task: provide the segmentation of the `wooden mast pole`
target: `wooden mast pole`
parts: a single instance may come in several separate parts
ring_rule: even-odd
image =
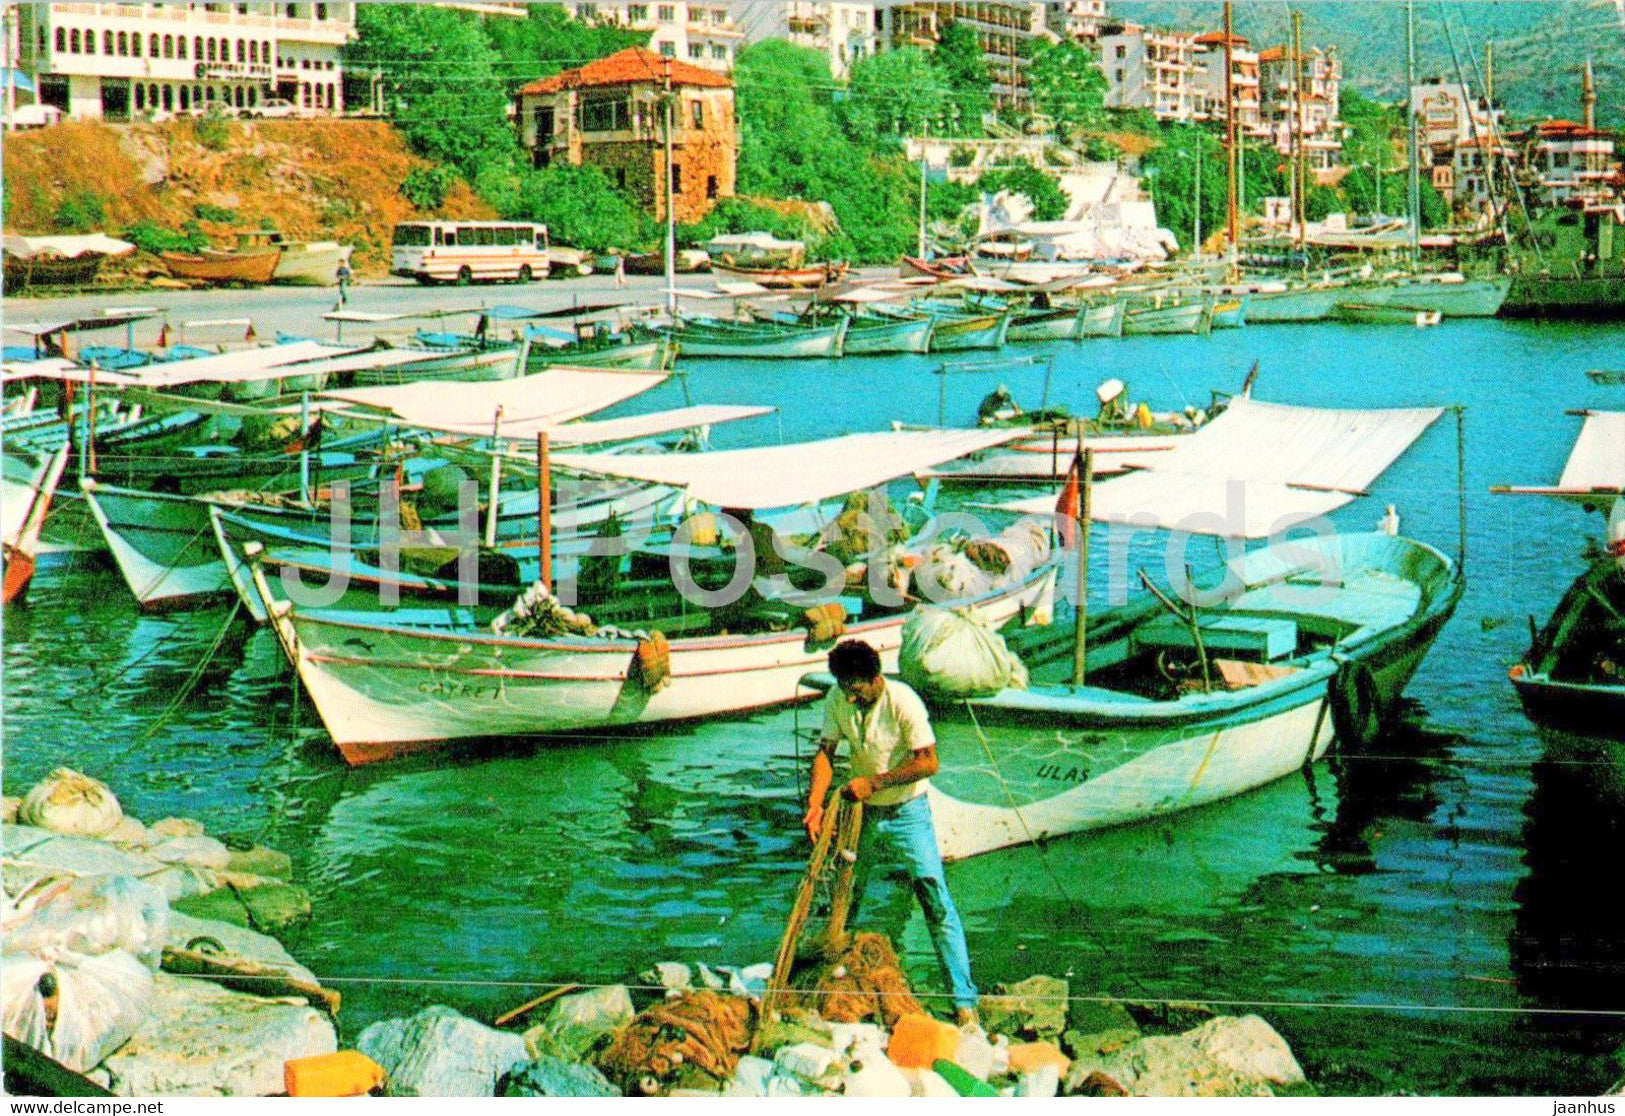
[[[1292,13],[1292,39],[1294,106],[1296,140],[1294,162],[1297,187],[1295,217],[1298,227],[1298,242],[1301,251],[1307,247],[1307,161],[1306,154],[1307,124],[1305,106],[1304,62],[1301,38],[1302,13],[1294,9]]]
[[[1233,278],[1236,270],[1239,250],[1239,233],[1237,121],[1234,93],[1233,25],[1231,0],[1224,1],[1225,68],[1226,163],[1227,183],[1227,235],[1229,247],[1229,267]]]
[[[1086,682],[1087,619],[1088,613],[1087,600],[1092,499],[1093,448],[1086,448],[1081,427],[1078,437],[1078,450],[1081,460],[1080,497],[1076,536],[1078,545],[1073,684],[1080,686]]]
[[[551,510],[550,439],[546,429],[537,433],[538,509],[538,538],[540,566],[539,579],[551,595],[552,591]]]

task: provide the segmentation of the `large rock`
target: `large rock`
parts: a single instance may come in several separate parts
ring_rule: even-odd
[[[387,1076],[386,1092],[392,1096],[492,1097],[501,1078],[529,1060],[523,1040],[519,1036],[494,1030],[465,1017],[449,1007],[434,1004],[408,1019],[394,1019],[371,1024],[357,1039],[357,1048],[385,1069]]]
[[[20,865],[73,875],[117,875],[147,877],[166,867],[155,859],[116,847],[102,840],[90,837],[60,834],[28,825],[6,825],[0,833],[7,860]]]
[[[206,894],[172,898],[172,908],[197,917],[222,921],[264,932],[275,932],[305,921],[312,913],[308,894],[301,888],[282,880],[258,879],[251,882],[239,882],[227,887],[221,887]]]
[[[283,1065],[287,1060],[330,1053],[337,1049],[333,1026],[321,1012],[306,1006],[241,994],[208,982],[161,973],[156,976],[153,1010],[132,1039],[103,1063],[110,1090],[124,1096],[264,1096],[284,1091]]]
[[[501,1083],[498,1095],[506,1097],[618,1097],[623,1094],[595,1068],[553,1056],[542,1056],[513,1070]]]
[[[532,1045],[539,1050],[556,1050],[568,1056],[579,1057],[588,1052],[602,1037],[613,1033],[631,1022],[636,1013],[626,986],[612,985],[562,997],[558,1000],[541,1027],[541,1039]]]
[[[1067,1027],[1069,985],[1065,980],[1041,975],[1035,975],[1019,982],[999,985],[999,995],[984,997],[979,1005],[983,1022],[989,1031],[1016,1033],[1042,1038],[1056,1039]]]
[[[1202,1051],[1232,1071],[1239,1079],[1268,1082],[1273,1085],[1303,1085],[1306,1079],[1299,1064],[1285,1040],[1260,1016],[1248,1015],[1243,1017],[1218,1017],[1188,1033]]]
[[[1078,1053],[1065,1079],[1065,1093],[1118,1094],[1147,1097],[1221,1097],[1273,1095],[1267,1084],[1242,1080],[1228,1067],[1202,1050],[1191,1035],[1142,1037],[1111,1053],[1089,1055]]]
[[[274,966],[291,979],[319,983],[311,972],[292,957],[281,943],[274,938],[231,923],[196,917],[171,909],[165,945],[171,948],[215,952],[225,957],[252,961]]]

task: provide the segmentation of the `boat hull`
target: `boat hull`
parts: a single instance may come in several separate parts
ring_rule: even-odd
[[[1510,276],[1491,279],[1466,281],[1458,283],[1405,283],[1396,287],[1386,304],[1391,307],[1425,311],[1435,311],[1447,318],[1496,316],[1507,297],[1512,281]]]
[[[699,357],[769,359],[814,359],[839,357],[846,327],[844,322],[839,325],[775,331],[728,331],[689,327],[672,332],[670,336],[676,341],[680,355]]]
[[[1257,292],[1252,294],[1247,308],[1247,320],[1254,324],[1318,322],[1325,319],[1339,299],[1348,298],[1348,292],[1335,288],[1318,288],[1278,292]]]
[[[937,319],[930,341],[930,352],[946,352],[1003,348],[1011,322],[1011,314],[1005,314],[956,319]]]
[[[1123,326],[1123,335],[1201,334],[1211,325],[1210,310],[1206,304],[1192,302],[1173,306],[1130,308],[1126,311]]]
[[[897,321],[854,319],[844,340],[844,352],[847,356],[907,353],[923,354],[929,352],[936,323],[929,317],[909,321]]]
[[[798,680],[824,663],[830,646],[810,642],[804,631],[671,639],[668,683],[651,693],[633,671],[636,641],[576,639],[537,641],[496,637],[466,630],[442,633],[368,625],[291,610],[284,601],[274,607],[273,625],[342,757],[352,765],[383,761],[462,739],[542,735],[626,725],[689,720],[786,704],[807,697]],[[1055,570],[1048,567],[1025,582],[982,599],[969,607],[994,626],[1044,610],[1053,594]],[[905,614],[852,624],[846,635],[868,641],[895,671]]]
[[[107,488],[90,481],[80,481],[84,497],[120,573],[140,607],[151,610],[181,607],[233,591],[211,536],[206,503],[188,498]]]
[[[528,368],[538,370],[555,365],[566,365],[570,367],[610,368],[646,371],[659,371],[670,367],[675,357],[675,344],[669,340],[662,339],[586,350],[565,349],[556,351],[532,347]]]
[[[1556,681],[1545,675],[1515,673],[1511,679],[1527,717],[1537,724],[1579,734],[1625,740],[1625,686],[1603,686]]]
[[[1123,326],[1126,307],[1126,302],[1118,301],[1106,305],[1090,306],[1085,308],[1079,321],[1078,334],[1079,338],[1120,338],[1123,333]]]
[[[278,248],[208,256],[169,252],[160,253],[162,262],[173,277],[215,283],[232,283],[265,284],[271,281],[281,254]]]
[[[1029,341],[1070,340],[1078,337],[1081,312],[1060,311],[1056,312],[1038,312],[1025,320],[1013,320],[1006,337],[1011,341]]]
[[[271,277],[278,284],[331,287],[338,284],[337,273],[339,266],[348,264],[353,251],[352,246],[329,241],[285,245]]]
[[[1506,298],[1498,310],[1502,317],[1608,320],[1625,319],[1625,276],[1589,276],[1585,277],[1542,275],[1525,271],[1514,276]]]

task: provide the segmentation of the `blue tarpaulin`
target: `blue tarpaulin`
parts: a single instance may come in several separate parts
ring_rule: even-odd
[[[20,90],[32,93],[36,92],[36,87],[29,77],[16,69],[9,68],[0,71],[0,89],[8,85]]]

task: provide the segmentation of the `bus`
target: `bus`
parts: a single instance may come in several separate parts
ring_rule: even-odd
[[[420,283],[449,282],[464,285],[474,282],[509,281],[528,282],[536,278],[545,278],[549,272],[549,239],[546,225],[532,223],[488,221],[426,221],[397,224],[393,230],[391,273],[416,280]]]

